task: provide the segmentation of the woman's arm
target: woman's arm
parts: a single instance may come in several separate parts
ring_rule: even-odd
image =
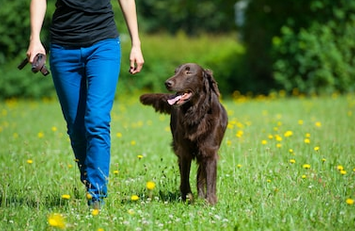
[[[45,48],[43,46],[40,39],[40,34],[42,27],[47,6],[47,1],[45,0],[32,0],[30,6],[30,18],[31,30],[29,46],[27,52],[27,56],[31,64],[33,60],[35,56],[35,55],[39,53],[46,54]]]
[[[140,72],[143,66],[144,62],[144,60],[141,49],[141,45],[139,37],[138,26],[136,8],[135,0],[118,0],[126,22],[128,30],[130,34],[132,45],[130,56],[130,73],[133,74]]]

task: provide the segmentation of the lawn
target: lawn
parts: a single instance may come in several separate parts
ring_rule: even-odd
[[[154,113],[153,109],[140,104],[137,96],[118,96],[112,112],[112,156],[109,183],[109,196],[103,209],[98,215],[87,208],[85,190],[79,179],[78,171],[71,151],[59,105],[56,100],[29,101],[11,100],[0,103],[0,224],[1,230],[54,230],[58,229],[77,230],[227,230],[355,230],[355,94],[320,97],[306,97],[296,96],[289,98],[277,94],[266,97],[250,98],[236,95],[234,99],[222,100],[229,114],[229,125],[219,153],[217,193],[219,201],[215,206],[206,205],[204,201],[198,200],[191,204],[181,202],[178,191],[179,179],[177,161],[170,147],[169,116]],[[196,165],[192,170],[192,184],[195,185]],[[147,181],[152,188],[147,190]],[[194,186],[193,193],[197,194]]]

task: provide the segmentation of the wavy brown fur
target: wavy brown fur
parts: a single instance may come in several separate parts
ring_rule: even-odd
[[[217,202],[216,190],[217,168],[218,151],[220,147],[228,122],[227,114],[224,108],[219,101],[219,91],[216,83],[210,70],[205,70],[197,64],[189,63],[182,65],[175,70],[175,75],[168,79],[165,83],[168,89],[179,93],[188,92],[192,93],[191,98],[187,101],[178,105],[170,105],[167,101],[172,98],[174,94],[157,93],[149,94],[145,94],[140,97],[141,104],[153,106],[157,112],[171,114],[171,118],[170,125],[173,138],[172,146],[174,151],[178,158],[181,182],[180,183],[180,189],[183,201],[192,196],[189,178],[192,159],[196,159],[199,166],[197,176],[197,188],[199,197],[205,198],[211,205]]]

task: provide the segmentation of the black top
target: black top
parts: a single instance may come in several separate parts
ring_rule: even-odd
[[[109,38],[114,38],[118,37],[118,32],[114,20],[114,15],[110,1],[111,0],[57,0],[56,5],[56,10],[53,15],[52,24],[50,30],[52,43],[61,45],[65,47],[87,47],[101,40]]]

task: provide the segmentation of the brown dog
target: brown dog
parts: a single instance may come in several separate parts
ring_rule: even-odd
[[[204,198],[211,204],[217,203],[216,189],[217,167],[218,152],[227,126],[228,120],[226,111],[219,101],[219,90],[210,70],[205,70],[197,64],[188,63],[182,65],[175,70],[175,75],[168,79],[165,83],[167,90],[176,92],[176,94],[166,94],[162,93],[152,94],[145,94],[140,97],[141,103],[145,105],[152,105],[157,112],[171,114],[171,118],[170,125],[173,138],[172,146],[174,151],[178,158],[181,182],[180,187],[183,201],[188,197],[192,199],[191,189],[189,180],[191,163],[193,159],[196,159],[199,166],[197,176],[197,188],[199,197]]]

